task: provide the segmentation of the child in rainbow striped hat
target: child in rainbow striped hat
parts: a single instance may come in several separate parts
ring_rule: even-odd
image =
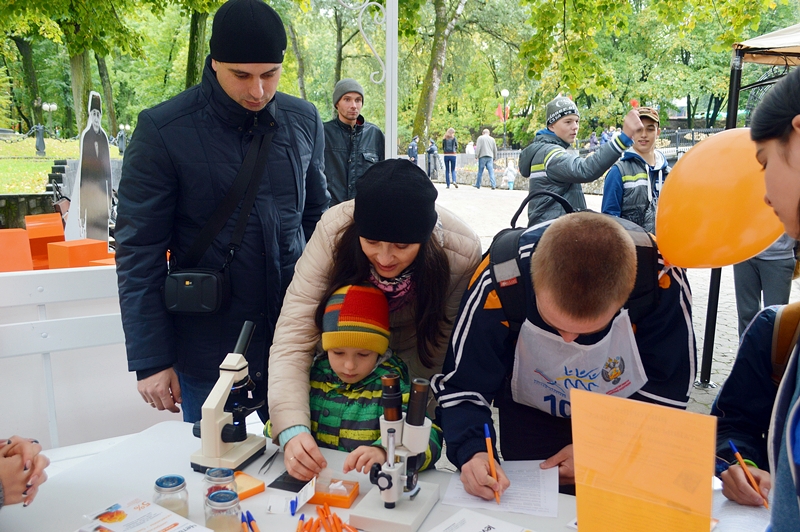
[[[373,286],[348,285],[335,291],[326,304],[322,318],[321,351],[315,356],[310,373],[310,393],[311,433],[319,446],[351,452],[344,463],[344,473],[356,470],[367,474],[373,463],[385,463],[386,452],[380,445],[380,430],[379,419],[383,412],[381,404],[382,392],[381,377],[391,374],[399,375],[404,411],[409,399],[410,379],[407,365],[389,349],[389,311],[387,299],[381,291]],[[421,470],[432,467],[441,455],[441,429],[434,423]],[[265,432],[270,437],[270,426],[268,422]]]

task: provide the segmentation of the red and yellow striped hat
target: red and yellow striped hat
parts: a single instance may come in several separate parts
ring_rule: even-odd
[[[389,312],[387,299],[381,291],[375,287],[349,285],[336,290],[327,303],[323,319],[322,348],[327,350],[345,347],[351,347],[370,350],[382,354],[389,348]]]

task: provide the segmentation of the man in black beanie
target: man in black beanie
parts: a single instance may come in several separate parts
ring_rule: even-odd
[[[153,408],[178,412],[181,403],[185,422],[201,418],[201,407],[219,375],[219,364],[234,347],[244,320],[255,322],[254,334],[246,354],[250,377],[256,382],[253,398],[266,400],[267,360],[277,317],[296,262],[329,200],[323,164],[324,134],[320,116],[312,104],[277,91],[287,40],[280,16],[261,0],[229,0],[215,13],[209,50],[200,84],[155,107],[141,112],[123,164],[116,229],[118,283],[129,370],[136,371],[140,396]],[[231,296],[215,313],[169,313],[163,298],[169,251],[171,271],[195,267],[224,273]],[[245,195],[231,192],[230,199],[236,207],[228,218],[220,208],[243,166],[244,184],[251,184],[255,197],[249,216],[242,216],[243,235],[240,246],[232,242]],[[214,212],[222,212],[221,229],[209,228],[211,243],[204,248],[194,244]],[[266,404],[258,411],[265,420],[269,412]]]
[[[332,99],[336,116],[331,120],[324,123],[325,139],[325,162],[326,174],[332,206],[355,197],[357,180],[375,163],[384,160],[385,142],[383,133],[376,125],[365,121],[361,113],[364,102],[364,89],[355,79],[346,78],[336,82]]]

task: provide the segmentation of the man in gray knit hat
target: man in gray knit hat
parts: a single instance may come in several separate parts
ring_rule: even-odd
[[[546,128],[538,131],[533,142],[521,152],[519,162],[519,169],[522,175],[529,178],[529,191],[549,191],[566,198],[576,210],[586,209],[586,205],[581,185],[598,179],[617,161],[625,150],[633,144],[633,135],[644,127],[635,108],[626,115],[620,134],[601,146],[591,157],[582,158],[575,152],[567,151],[577,136],[580,118],[576,104],[568,98],[560,95],[546,105]],[[559,217],[565,212],[561,205],[548,196],[537,196],[528,204],[529,226]]]
[[[328,189],[331,197],[331,206],[355,198],[355,183],[372,165],[384,159],[385,147],[384,135],[376,125],[365,121],[361,113],[364,101],[364,92],[362,87],[355,79],[345,78],[336,83],[333,93],[332,101],[336,116],[331,120],[324,123],[325,141],[325,171]]]

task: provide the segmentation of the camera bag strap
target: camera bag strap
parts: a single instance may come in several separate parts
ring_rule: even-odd
[[[265,167],[274,131],[270,131],[264,135],[255,136],[251,142],[250,146],[233,184],[220,204],[203,227],[182,261],[181,268],[194,268],[199,262],[205,252],[230,218],[243,196],[245,196],[229,246],[231,251],[226,261],[226,265],[232,260],[234,252],[239,249],[245,230],[248,218],[254,202]]]

